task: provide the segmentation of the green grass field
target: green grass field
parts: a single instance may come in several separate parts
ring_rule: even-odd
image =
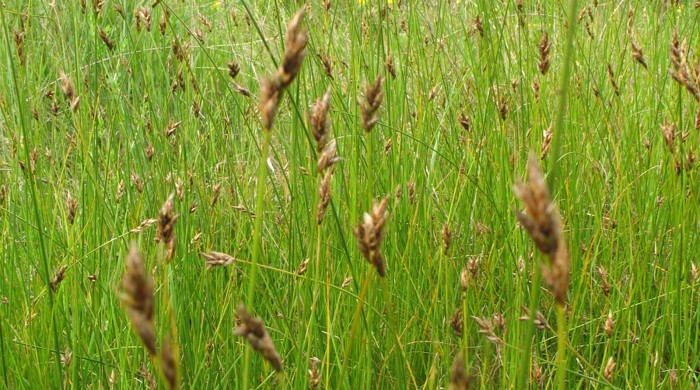
[[[299,41],[287,40],[287,25],[304,5],[301,1],[55,1],[5,0],[2,4],[0,108],[0,388],[191,388],[455,389],[588,388],[691,389],[700,385],[700,178],[697,165],[700,133],[700,3],[692,1],[357,0],[309,2],[296,31]],[[528,179],[528,155],[543,169],[545,180],[515,187]],[[521,191],[548,187],[552,195],[528,203]],[[327,116],[310,114],[328,89],[331,95]],[[314,128],[328,129],[325,148],[317,144]],[[240,307],[264,322],[264,332]],[[319,172],[319,158],[334,165]],[[172,193],[172,212],[163,206]]]

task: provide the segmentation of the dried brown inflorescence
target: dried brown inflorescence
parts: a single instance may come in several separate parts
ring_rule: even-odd
[[[176,244],[175,240],[174,227],[178,217],[174,211],[174,194],[171,194],[161,208],[159,215],[157,236],[159,241],[165,244],[167,251],[165,260],[168,264],[174,256]]]
[[[550,68],[551,64],[550,55],[550,44],[547,32],[544,32],[538,46],[540,59],[539,60],[538,67],[541,74],[544,75],[547,73]]]
[[[160,356],[160,366],[163,376],[166,380],[167,387],[172,390],[179,388],[178,381],[178,369],[176,351],[174,351],[169,340],[167,338],[162,345]]]
[[[371,213],[364,213],[363,222],[358,224],[353,231],[356,237],[359,248],[362,254],[376,269],[379,275],[384,277],[386,273],[385,265],[380,251],[381,243],[383,239],[383,230],[387,217],[387,213],[388,197],[384,197],[379,203],[374,203]]]
[[[462,354],[458,354],[453,363],[450,379],[449,390],[465,390],[472,389],[476,381],[474,376],[468,374],[465,365],[465,361]]]
[[[472,318],[477,324],[479,328],[479,333],[484,335],[488,341],[494,344],[499,345],[502,343],[501,339],[496,335],[494,331],[494,327],[493,323],[489,320],[485,318],[480,318],[476,316],[472,316]]]
[[[700,75],[694,75],[694,73],[689,66],[688,62],[688,47],[686,38],[681,43],[679,40],[677,31],[674,31],[670,48],[670,52],[672,68],[669,72],[674,80],[685,87],[694,97],[698,101],[700,101],[700,85],[698,87]]]
[[[312,134],[317,144],[317,151],[322,151],[327,144],[330,131],[330,122],[328,119],[328,112],[330,107],[331,93],[331,89],[329,86],[323,97],[315,102],[310,113],[308,115],[308,120],[310,124]]]
[[[378,76],[372,84],[366,83],[364,98],[358,98],[358,103],[360,107],[362,118],[362,125],[366,132],[370,132],[380,118],[376,114],[383,99],[383,93],[382,89],[383,77]]]
[[[635,42],[631,42],[632,50],[632,55],[634,59],[646,69],[647,67],[647,62],[645,58],[642,50],[640,46],[638,46]]]
[[[320,184],[319,189],[319,201],[317,209],[317,224],[320,225],[323,220],[325,213],[327,207],[330,201],[331,190],[330,187],[330,180],[334,171],[330,170],[325,173],[325,174]]]
[[[60,71],[61,88],[64,94],[69,101],[71,111],[75,112],[79,108],[80,98],[76,93],[74,86],[72,82],[68,76],[62,71]]]
[[[107,34],[103,29],[99,29],[99,35],[104,44],[106,45],[110,52],[114,50],[114,44]]]
[[[288,25],[286,35],[285,51],[282,61],[278,70],[271,78],[262,80],[260,92],[260,110],[265,131],[270,131],[275,117],[279,102],[282,93],[291,83],[295,79],[299,72],[305,56],[305,49],[309,38],[307,30],[301,28],[301,24],[306,8],[302,8],[292,19]]]
[[[254,350],[262,355],[266,360],[270,362],[275,370],[279,372],[283,370],[282,362],[280,356],[276,350],[274,345],[260,318],[255,318],[250,315],[244,305],[241,302],[236,313],[241,323],[235,328],[234,333],[239,336],[246,338]]]
[[[549,260],[549,264],[542,264],[543,279],[554,296],[557,303],[563,305],[566,299],[566,293],[569,282],[569,273],[570,263],[568,251],[564,241],[559,213],[556,205],[552,202],[542,173],[534,156],[530,155],[528,164],[529,180],[526,184],[518,180],[514,188],[515,194],[525,206],[525,212],[517,211],[517,217],[521,225],[527,230],[537,247]]]
[[[70,224],[73,225],[77,213],[77,209],[78,203],[68,192],[66,200],[67,218]]]
[[[614,92],[616,96],[620,96],[620,92],[619,87],[615,79],[614,72],[610,64],[608,62],[607,67],[607,72],[608,78],[612,86]]]
[[[154,288],[153,283],[146,271],[140,252],[136,244],[132,243],[129,253],[126,259],[126,271],[122,277],[122,291],[118,297],[126,307],[127,314],[131,322],[134,329],[141,339],[149,354],[154,357],[157,353],[156,348],[156,336],[153,318],[154,316]]]
[[[235,262],[235,258],[225,253],[213,251],[207,253],[202,252],[201,255],[206,261],[207,270],[217,267],[226,266],[231,264]]]
[[[67,270],[68,266],[64,264],[57,270],[49,284],[51,288],[54,292],[56,291],[59,285],[63,280],[65,277],[65,271]]]
[[[329,168],[330,168],[341,159],[337,155],[336,142],[333,140],[327,144],[322,151],[319,156],[318,163],[318,172],[322,173]]]

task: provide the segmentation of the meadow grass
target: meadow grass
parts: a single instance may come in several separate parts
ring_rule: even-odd
[[[315,1],[307,4],[292,41],[286,27],[305,3],[294,1],[8,1],[3,2],[0,86],[0,372],[2,388],[444,388],[695,388],[700,382],[700,180],[694,163],[700,146],[700,2],[684,1]]]

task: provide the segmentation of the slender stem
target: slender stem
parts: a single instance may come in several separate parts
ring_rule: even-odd
[[[561,304],[556,304],[557,318],[557,338],[558,338],[556,359],[557,367],[557,372],[556,376],[557,384],[557,389],[562,390],[566,389],[565,385],[567,358],[566,354],[567,336],[567,323],[565,307]]]
[[[60,353],[58,332],[56,326],[56,320],[53,312],[55,304],[54,292],[50,285],[49,263],[44,241],[44,236],[45,232],[39,210],[39,206],[36,193],[36,185],[34,174],[28,166],[26,172],[29,190],[31,198],[35,218],[40,251],[42,256],[43,274],[48,292],[55,357],[54,361],[58,376],[62,378],[61,371]],[[5,5],[0,6],[0,12],[5,39],[5,43],[8,63],[11,71],[17,109],[18,122],[22,130],[24,148],[27,165],[29,165],[30,157],[29,137],[22,103],[24,100],[20,95],[20,90],[17,79],[17,75],[14,62],[10,56],[11,50],[9,40],[9,33],[5,18]]]
[[[534,262],[529,265],[533,268],[533,277],[531,287],[531,299],[529,307],[530,315],[530,319],[526,322],[525,331],[525,336],[521,340],[521,351],[520,368],[516,382],[516,389],[525,388],[529,378],[529,371],[531,356],[531,346],[535,328],[534,321],[535,316],[538,309],[540,288],[539,287],[541,276],[541,268]]]
[[[251,268],[246,299],[246,307],[252,311],[253,298],[257,279],[259,258],[262,251],[261,247],[262,237],[262,223],[264,202],[265,184],[267,177],[267,171],[266,160],[269,152],[271,137],[271,129],[265,129],[258,172],[256,191],[256,203],[253,242],[253,250]],[[244,355],[244,365],[243,388],[248,389],[249,372],[250,362],[250,349],[246,347]]]
[[[559,168],[558,160],[560,156],[561,142],[565,114],[568,100],[569,84],[573,59],[573,41],[575,34],[576,26],[577,0],[571,0],[569,4],[567,34],[564,58],[564,64],[560,81],[560,92],[557,106],[555,126],[553,130],[552,138],[552,149],[548,179],[548,185],[551,193]]]

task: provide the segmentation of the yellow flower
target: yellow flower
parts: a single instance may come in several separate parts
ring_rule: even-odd
[[[219,9],[221,6],[221,1],[214,1],[212,5],[212,8],[217,9]]]

